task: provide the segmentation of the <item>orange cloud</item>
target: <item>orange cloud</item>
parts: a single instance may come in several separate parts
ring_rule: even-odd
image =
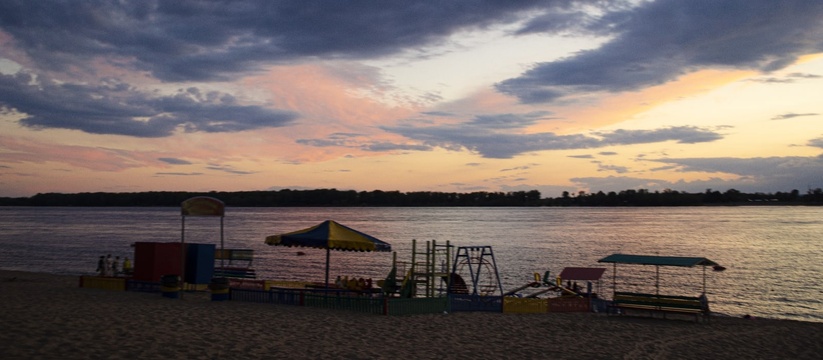
[[[578,102],[556,109],[557,115],[567,120],[563,122],[562,132],[578,132],[617,124],[630,119],[634,116],[665,103],[683,98],[700,94],[753,75],[752,71],[738,71],[704,70],[683,76],[676,81],[652,87],[639,91],[614,94],[596,94],[587,99],[582,99]]]

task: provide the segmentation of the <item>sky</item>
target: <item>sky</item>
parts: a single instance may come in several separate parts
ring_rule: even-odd
[[[26,197],[41,193],[180,191],[220,191],[328,189],[367,191],[501,192],[539,190],[544,198],[570,193],[638,189],[695,192],[732,190],[770,193],[823,188],[823,3],[818,0],[731,0],[577,1],[573,0],[369,1],[266,0],[252,1],[5,1],[0,2],[0,197]]]

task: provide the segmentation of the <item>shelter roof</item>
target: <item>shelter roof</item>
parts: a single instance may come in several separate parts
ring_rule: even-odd
[[[617,254],[613,254],[597,261],[601,263],[634,264],[647,265],[672,266],[687,267],[691,267],[700,265],[705,266],[711,266],[718,265],[717,263],[706,258],[700,257],[657,256],[643,255]]]
[[[559,276],[563,279],[573,280],[592,281],[601,279],[602,276],[606,269],[604,268],[571,267],[567,267],[562,270]]]

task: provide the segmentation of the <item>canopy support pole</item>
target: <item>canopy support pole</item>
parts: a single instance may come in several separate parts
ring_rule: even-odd
[[[186,258],[185,243],[185,216],[183,214],[181,224],[181,240],[180,253],[181,259],[180,266],[180,282],[179,287],[183,288],[186,280],[185,277],[185,262]],[[179,297],[182,298],[183,296],[183,291],[179,291]]]
[[[221,216],[220,219],[220,242],[221,264],[221,269],[225,269],[224,263],[225,259],[224,238],[224,225],[223,216]]]
[[[655,284],[656,290],[656,295],[659,296],[659,267],[660,269],[659,265],[655,265],[656,271],[656,280]]]
[[[705,296],[706,292],[706,265],[703,265],[703,290],[702,292]]]
[[[330,259],[329,261],[330,255],[330,249],[328,246],[326,249],[326,262],[325,281],[325,286],[328,290],[329,286],[329,271]]]

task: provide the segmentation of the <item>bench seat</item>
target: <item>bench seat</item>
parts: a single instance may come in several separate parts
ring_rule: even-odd
[[[708,322],[710,314],[707,304],[698,297],[650,294],[623,292],[615,292],[612,304],[613,312],[619,311],[620,314],[624,314],[628,311],[645,313],[651,315],[660,314],[666,319],[666,313],[691,315],[695,316],[696,321],[704,320]]]
[[[214,277],[238,278],[251,279],[256,279],[256,273],[254,269],[248,268],[214,268]]]

